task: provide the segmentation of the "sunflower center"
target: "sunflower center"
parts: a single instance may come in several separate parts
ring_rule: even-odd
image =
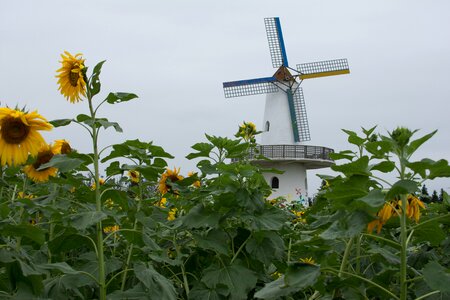
[[[63,143],[61,147],[61,154],[69,154],[72,150],[69,144],[67,143]]]
[[[27,138],[30,131],[30,127],[23,123],[21,119],[11,117],[7,117],[2,120],[1,126],[1,135],[3,139],[10,144],[19,144]]]
[[[47,151],[40,152],[37,157],[35,162],[34,162],[33,166],[36,170],[42,165],[49,162],[51,160],[54,155],[51,150],[45,150]]]
[[[73,69],[72,69],[69,75],[69,81],[72,86],[76,87],[78,85],[79,73],[79,72]]]

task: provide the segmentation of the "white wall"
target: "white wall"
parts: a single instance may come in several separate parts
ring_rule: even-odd
[[[306,201],[308,197],[306,177],[306,169],[304,165],[300,163],[291,162],[289,163],[277,162],[279,163],[264,163],[264,167],[274,168],[285,172],[282,174],[268,173],[264,173],[264,177],[270,186],[273,177],[278,177],[279,181],[279,189],[274,189],[270,197],[271,198],[275,198],[281,196],[283,196],[292,201],[298,201],[303,197]]]
[[[262,127],[263,132],[261,135],[261,144],[264,145],[289,144],[295,144],[293,134],[292,124],[287,97],[286,93],[280,89],[277,93],[268,93],[266,97],[264,116]],[[270,122],[270,130],[266,132],[266,121]]]

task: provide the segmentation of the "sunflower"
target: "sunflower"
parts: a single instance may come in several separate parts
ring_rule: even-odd
[[[300,258],[299,261],[306,264],[314,265],[315,263],[314,259],[311,257],[307,258]]]
[[[36,156],[42,146],[46,144],[38,130],[51,130],[52,126],[45,118],[40,115],[36,111],[29,113],[19,110],[6,107],[0,109],[0,147],[1,165],[19,165],[25,163],[29,155]]]
[[[74,56],[65,50],[63,55],[61,53],[62,61],[61,61],[62,67],[56,71],[60,74],[57,75],[59,87],[58,89],[64,97],[65,96],[71,103],[75,103],[81,100],[81,96],[86,96],[86,85],[85,74],[86,70],[84,65],[85,59],[81,58],[82,54],[80,52]]]
[[[33,200],[31,199],[36,198],[36,196],[31,194],[25,194],[24,192],[20,191],[19,193],[18,191],[17,198],[20,199],[28,199]]]
[[[73,151],[68,141],[64,140],[55,140],[52,149],[53,153],[58,154],[68,154]]]
[[[140,180],[140,173],[138,171],[134,170],[130,170],[129,172],[128,170],[128,176],[129,176],[132,183],[138,183]]]
[[[103,228],[103,232],[106,234],[118,231],[121,228],[117,225],[113,225],[115,226],[107,226]]]
[[[244,123],[239,126],[239,129],[235,136],[239,138],[239,137],[243,138],[246,142],[255,142],[255,138],[254,138],[257,133],[256,127],[254,123],[250,122],[242,122]]]
[[[95,181],[96,180],[92,181],[90,188],[94,191],[96,188],[96,183]],[[104,185],[105,183],[105,179],[103,178],[99,178],[99,183],[100,185]]]
[[[38,170],[42,165],[47,163],[51,160],[54,155],[52,151],[52,145],[43,145],[37,155],[35,162],[33,164],[25,166],[23,170],[27,176],[35,182],[47,182],[50,176],[55,177],[57,172],[57,168],[51,167],[45,168],[41,170]]]
[[[176,219],[176,215],[178,210],[176,209],[178,208],[172,208],[168,213],[167,221],[168,219],[168,221],[172,221]]]
[[[385,204],[382,208],[377,214],[378,219],[369,222],[368,227],[368,231],[372,232],[376,226],[377,229],[377,233],[380,233],[383,225],[392,217],[401,214],[402,208],[402,200],[395,199]],[[425,209],[425,204],[415,196],[411,194],[407,195],[406,210],[406,216],[417,223],[419,222],[421,213],[420,208]]]
[[[170,191],[172,191],[171,183],[178,181],[183,179],[183,176],[179,175],[180,168],[174,168],[172,172],[172,170],[168,169],[163,173],[159,182],[158,189],[160,193],[164,195],[165,194]],[[166,181],[169,179],[169,182]],[[176,191],[173,192],[176,193]]]
[[[197,188],[199,188],[201,186],[201,182],[198,180],[196,181],[192,184],[192,185]],[[195,176],[197,176],[197,173],[194,173],[193,171],[189,171],[191,172],[188,172],[188,177]]]
[[[162,199],[154,203],[154,206],[160,207],[162,208],[166,208],[168,206],[167,199],[168,198],[162,197],[164,198],[160,198]]]

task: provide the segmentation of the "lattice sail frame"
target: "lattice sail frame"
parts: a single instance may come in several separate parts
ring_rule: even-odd
[[[284,44],[284,41],[281,28],[281,25],[278,17],[273,18],[266,18],[264,19],[267,36],[271,58],[272,60],[272,65],[274,68],[278,68],[282,65],[288,67],[288,63],[287,56]]]
[[[296,118],[297,123],[298,139],[300,142],[309,141],[311,140],[308,120],[307,115],[306,108],[303,91],[301,87],[297,87],[293,95],[293,99]]]
[[[299,75],[300,79],[305,79],[337,75],[346,74],[350,73],[347,59],[337,59],[333,60],[321,61],[316,62],[299,64],[297,66],[297,70],[300,74]]]
[[[278,87],[272,83],[277,80],[273,77],[268,77],[264,78],[260,78],[256,79],[244,80],[229,82],[224,82],[223,87],[226,99],[227,98],[237,97],[244,96],[260,94],[273,93],[278,91]]]

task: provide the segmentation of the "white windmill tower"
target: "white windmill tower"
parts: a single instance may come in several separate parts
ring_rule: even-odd
[[[259,94],[267,94],[266,99],[261,142],[258,147],[259,153],[270,160],[258,160],[255,155],[251,156],[255,162],[270,168],[274,168],[283,171],[283,175],[265,173],[265,178],[273,190],[272,197],[284,196],[288,199],[304,202],[308,195],[306,170],[328,167],[334,163],[328,155],[334,151],[332,149],[320,146],[307,145],[303,142],[310,141],[310,134],[302,88],[299,86],[304,79],[343,74],[349,74],[348,63],[346,59],[340,59],[310,63],[298,64],[296,69],[289,67],[279,18],[264,18],[273,67],[278,69],[272,76],[253,79],[228,82],[224,82],[223,86],[226,98],[236,97]]]

